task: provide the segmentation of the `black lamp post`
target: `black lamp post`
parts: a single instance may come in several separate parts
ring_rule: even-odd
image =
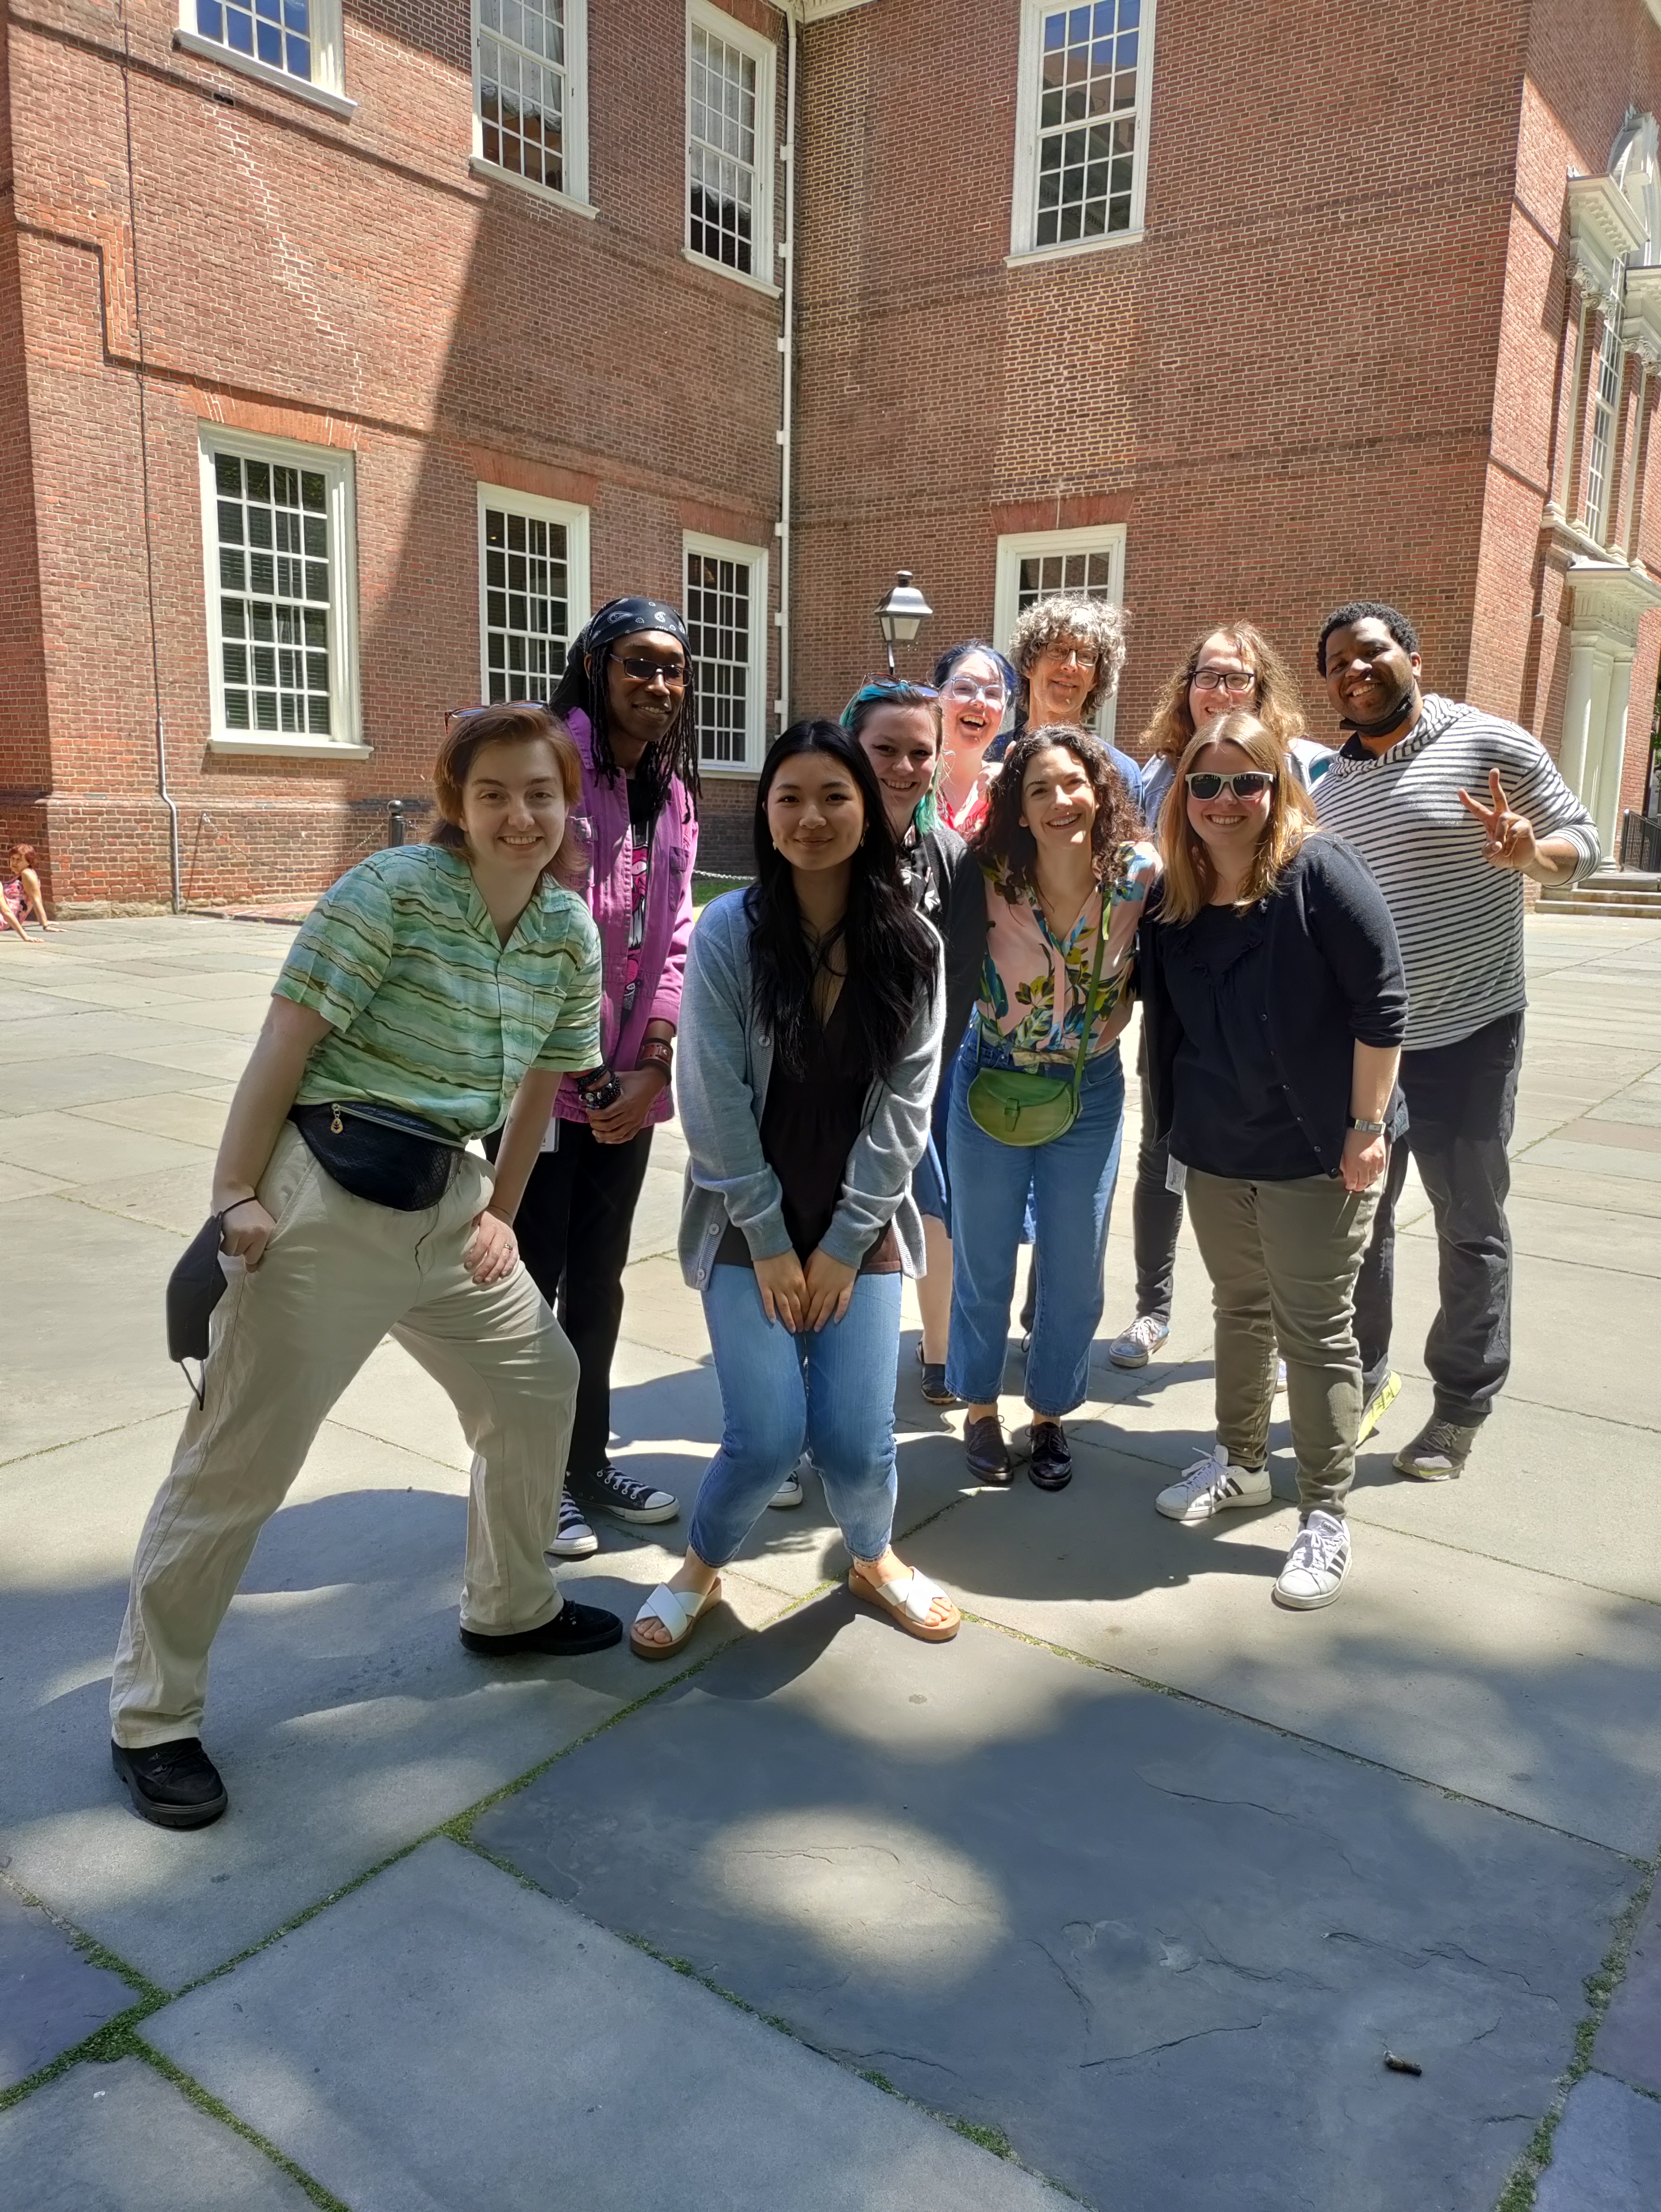
[[[895,643],[910,644],[916,641],[923,622],[932,617],[934,610],[912,581],[912,572],[902,569],[897,573],[895,581],[877,610],[877,617],[886,647],[890,678],[896,677],[894,650]]]

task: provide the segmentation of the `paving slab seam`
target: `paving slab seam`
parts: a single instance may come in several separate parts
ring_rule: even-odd
[[[1652,1875],[1655,1863],[1604,1841],[1537,1818],[1303,1731],[1293,1729],[1183,1687],[1157,1680],[961,1607],[964,1620],[1005,1638],[1098,1672],[1129,1681],[1147,1691],[1222,1717],[1227,1720],[1434,1792],[1448,1802],[1468,1805],[1601,1852]]]
[[[172,2000],[168,1992],[116,1953],[53,1909],[51,1905],[0,1869],[0,1887],[28,1908],[40,1912],[88,1964],[115,1974],[135,1992],[134,2002],[77,2043],[22,2079],[0,2090],[0,2113],[21,2102],[33,2092],[85,2060],[101,2062],[128,2055],[127,2042],[138,2021]]]
[[[135,2033],[130,2035],[130,2048],[109,2056],[132,2056],[149,2066],[205,2115],[246,2142],[292,2180],[322,2212],[351,2212],[351,2208],[330,2191],[293,2160],[185,2071]]]
[[[7,1457],[0,1457],[0,1468],[19,1465],[28,1460],[44,1459],[55,1454],[163,1422],[177,1426],[182,1409],[167,1408],[160,1413],[116,1424],[109,1428],[66,1438]]]
[[[1494,2212],[1533,2212],[1539,2183],[1553,2160],[1553,2141],[1572,2089],[1592,2069],[1591,2057],[1599,2027],[1626,1972],[1629,1953],[1653,1887],[1661,1858],[1646,1863],[1646,1874],[1617,1920],[1609,1948],[1600,1967],[1584,1982],[1589,2008],[1576,2027],[1573,2056],[1559,2081],[1558,2093],[1517,2163],[1498,2201]]]

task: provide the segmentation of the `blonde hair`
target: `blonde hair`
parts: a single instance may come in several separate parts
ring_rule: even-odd
[[[1161,919],[1174,925],[1189,922],[1210,901],[1217,882],[1208,848],[1189,819],[1186,776],[1196,761],[1210,745],[1232,744],[1245,755],[1251,765],[1275,775],[1268,823],[1234,907],[1239,912],[1269,895],[1314,827],[1313,810],[1286,747],[1257,714],[1238,708],[1209,722],[1190,738],[1177,764],[1173,783],[1161,813],[1159,840],[1164,866]]]
[[[1245,620],[1214,623],[1194,636],[1185,657],[1171,672],[1161,691],[1151,720],[1138,742],[1146,759],[1162,756],[1174,761],[1196,732],[1189,702],[1190,690],[1206,645],[1215,636],[1228,637],[1256,678],[1256,690],[1251,710],[1285,747],[1305,732],[1305,720],[1296,682],[1284,659],[1261,629]]]

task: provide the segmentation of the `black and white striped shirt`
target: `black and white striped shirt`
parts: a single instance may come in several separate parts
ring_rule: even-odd
[[[1526,1005],[1523,944],[1524,877],[1485,861],[1482,827],[1459,802],[1460,789],[1489,805],[1488,772],[1499,769],[1510,805],[1530,821],[1537,836],[1566,836],[1582,854],[1575,878],[1591,872],[1601,857],[1597,828],[1536,739],[1517,725],[1435,695],[1426,695],[1420,720],[1403,741],[1376,757],[1352,741],[1315,787],[1315,805],[1323,826],[1346,837],[1366,860],[1397,928],[1410,996],[1405,1050],[1431,1049],[1456,1042]]]

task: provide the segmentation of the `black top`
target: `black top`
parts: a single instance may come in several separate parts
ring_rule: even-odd
[[[1139,962],[1156,1134],[1171,1139],[1174,1157],[1214,1174],[1268,1180],[1338,1171],[1349,1116],[1354,1042],[1398,1047],[1406,1033],[1408,994],[1393,923],[1373,879],[1356,850],[1337,836],[1313,833],[1283,872],[1273,893],[1238,919],[1230,909],[1207,908],[1185,926],[1164,923],[1156,889],[1140,930]],[[1392,1137],[1407,1127],[1398,1089],[1385,1115]],[[1252,1164],[1272,1158],[1282,1163],[1274,1169]]]
[[[942,1032],[940,1086],[949,1081],[957,1051],[969,1024],[985,954],[987,939],[987,894],[982,869],[958,834],[942,823],[923,835],[916,834],[899,851],[900,866],[916,908],[943,939],[945,956],[945,1022]]]
[[[860,1134],[870,1086],[864,1078],[847,1073],[846,993],[840,991],[827,1023],[815,1031],[801,1074],[793,1076],[776,1059],[770,1076],[760,1127],[763,1154],[780,1182],[784,1224],[798,1256],[805,1264],[829,1230],[842,1191],[849,1155]],[[902,1271],[899,1248],[891,1223],[866,1253],[861,1273],[891,1273]],[[754,1267],[744,1231],[729,1224],[716,1252],[715,1264]]]

